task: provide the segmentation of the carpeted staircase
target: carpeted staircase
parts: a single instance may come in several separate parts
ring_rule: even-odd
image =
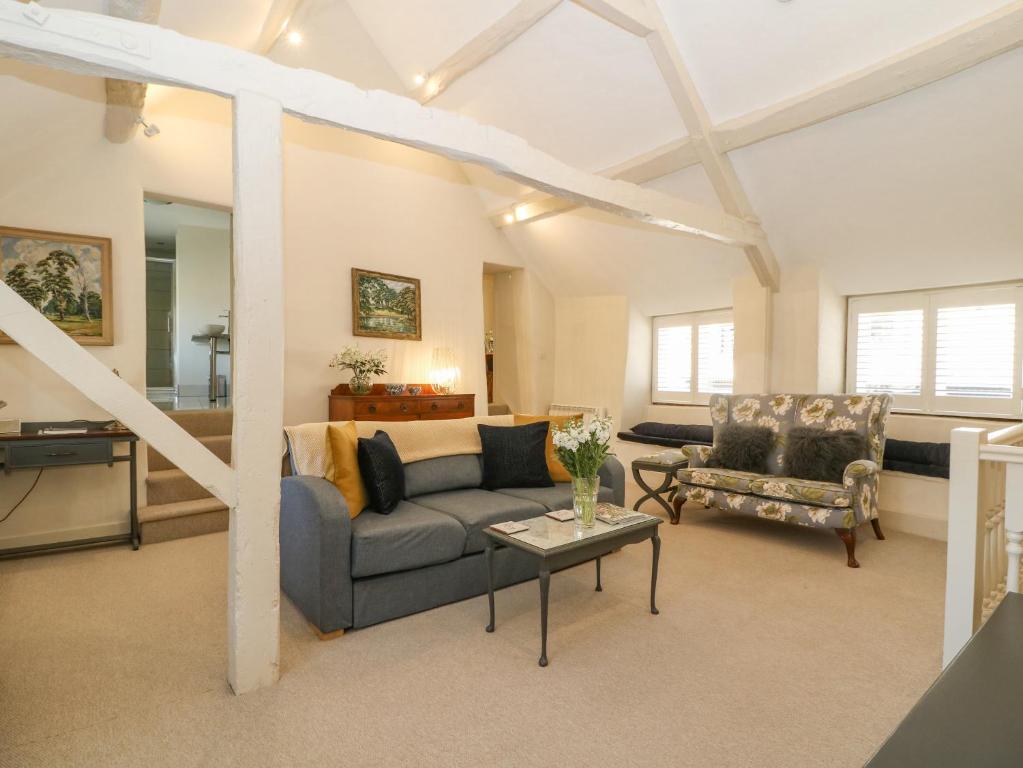
[[[228,530],[228,511],[226,506],[155,450],[148,447],[147,505],[139,511],[142,544],[147,544]],[[223,461],[231,463],[231,436],[233,412],[229,409],[211,410],[171,411],[166,414]]]

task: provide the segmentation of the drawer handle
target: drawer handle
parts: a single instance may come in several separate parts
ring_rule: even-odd
[[[370,405],[369,409],[368,409],[370,413],[376,413],[377,409],[376,405]]]
[[[438,403],[435,402],[431,404],[431,410],[435,411],[438,410]]]
[[[74,451],[64,451],[60,452],[51,452],[44,454],[48,457],[59,457],[76,456],[78,452]]]
[[[403,413],[407,413],[408,411],[408,405],[403,403],[400,407],[401,412]]]

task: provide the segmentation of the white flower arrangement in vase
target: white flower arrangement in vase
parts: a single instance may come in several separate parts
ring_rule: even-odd
[[[371,390],[370,375],[386,375],[387,354],[382,349],[375,352],[364,352],[356,346],[347,346],[339,353],[335,354],[329,363],[329,367],[341,370],[351,370],[353,374],[349,384],[352,394],[359,395],[368,394]]]
[[[611,453],[609,445],[612,433],[612,421],[607,418],[592,419],[588,424],[579,419],[570,421],[562,428],[553,426],[553,441],[557,456],[572,478],[573,494],[573,506],[576,524],[585,527],[594,527],[599,481],[598,473],[606,458]]]

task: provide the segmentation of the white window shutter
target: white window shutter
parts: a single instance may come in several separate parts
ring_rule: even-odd
[[[920,396],[922,389],[924,318],[924,309],[900,310],[872,312],[862,312],[858,314],[856,330],[855,391],[869,393],[878,392],[909,396]]]
[[[941,397],[986,398],[1009,399],[1013,397],[1015,369],[1014,358],[1016,308],[1014,304],[989,304],[985,305],[939,307],[936,314],[935,395]]]
[[[692,389],[692,326],[688,325],[657,327],[655,348],[656,360],[656,377],[655,384],[657,393],[671,394],[690,393]]]
[[[700,394],[730,394],[733,390],[734,368],[734,323],[730,322],[699,324],[697,337],[698,351],[697,350],[698,390]]]

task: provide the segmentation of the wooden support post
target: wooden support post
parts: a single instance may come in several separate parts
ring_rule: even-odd
[[[979,590],[978,568],[982,561],[983,533],[984,521],[978,510],[980,487],[980,448],[986,441],[986,431],[979,428],[958,428],[951,431],[951,442],[949,495],[943,666],[947,666],[972,635],[979,624],[982,602]]]
[[[1023,460],[1019,461],[1007,463],[1006,468],[1005,511],[1005,524],[1007,543],[1007,563],[1006,586],[1007,592],[1020,592],[1020,576],[1021,556],[1023,556]]]
[[[229,538],[229,625],[228,680],[235,693],[244,693],[275,683],[279,673],[279,551],[280,463],[283,422],[283,236],[282,107],[278,100],[241,90],[234,99],[234,246],[232,343],[234,348],[233,381],[234,413],[232,451],[237,487],[237,504],[230,509]]]

